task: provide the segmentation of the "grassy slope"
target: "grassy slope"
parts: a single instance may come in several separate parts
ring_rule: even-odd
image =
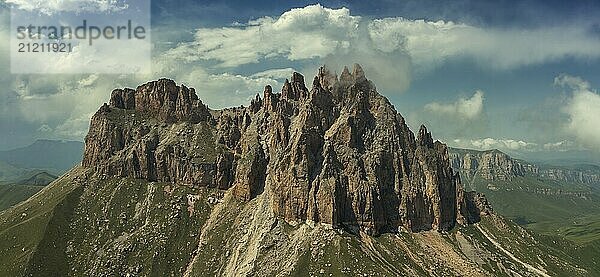
[[[198,190],[187,187],[125,179],[93,180],[80,183],[72,181],[72,175],[58,180],[24,203],[0,213],[0,276],[55,276],[100,274],[108,276],[128,273],[155,276],[179,276],[185,269],[197,247],[197,234],[207,217],[211,208],[206,199],[214,192],[209,189]],[[190,196],[198,197],[195,202]]]
[[[490,201],[495,211],[508,218],[537,232],[550,235],[570,235],[566,237],[575,241],[581,241],[576,234],[581,234],[588,237],[582,237],[583,241],[595,237],[594,233],[598,236],[598,227],[592,219],[600,217],[600,196],[593,194],[582,197],[571,195],[546,195],[527,191],[534,189],[549,189],[553,191],[562,190],[568,192],[576,192],[589,191],[589,189],[582,185],[542,180],[530,177],[518,177],[510,181],[490,181],[476,178],[474,185],[476,190],[484,193]],[[487,189],[489,184],[496,186],[496,190]],[[585,230],[588,226],[592,229]]]
[[[585,215],[578,217],[574,218],[569,221],[573,224],[557,227],[557,232],[559,235],[571,240],[575,241],[581,244],[586,244],[591,243],[595,241],[597,245],[600,245],[600,214],[594,214],[590,215]]]
[[[0,185],[0,211],[4,210],[23,201],[27,199],[36,193],[44,187],[42,186],[18,185],[6,184],[8,185]]]
[[[155,276],[180,276],[192,257],[192,252],[197,246],[197,233],[206,219],[210,208],[206,201],[211,192],[210,190],[198,190],[185,187],[127,179],[123,180],[109,179],[98,184],[85,191],[81,201],[76,209],[70,232],[72,239],[67,242],[70,266],[77,269],[73,274],[90,276],[96,274],[111,276],[117,274],[137,274]],[[194,203],[194,212],[190,213],[188,195],[196,195],[200,199]]]
[[[76,168],[46,187],[39,193],[30,198],[26,201],[5,211],[0,212],[0,258],[0,276],[19,276],[24,274],[27,264],[34,253],[38,245],[43,238],[48,224],[52,218],[56,206],[60,203],[72,192],[80,186],[80,184],[71,180],[73,176],[79,174],[81,170]]]
[[[252,217],[247,211],[259,208],[257,201],[247,205],[231,199],[220,206],[224,211],[216,214],[214,229],[203,230],[214,206],[207,203],[207,198],[218,192],[208,189],[200,189],[127,179],[90,180],[79,184],[74,178],[81,175],[81,169],[76,169],[24,203],[0,213],[0,276],[20,276],[111,275],[126,274],[150,276],[181,276],[196,252],[198,260],[193,266],[193,276],[211,276],[224,271],[232,250],[242,241]],[[421,276],[430,275],[434,272],[450,276],[476,272],[481,269],[499,276],[508,275],[512,271],[524,272],[524,268],[499,252],[474,226],[458,227],[450,233],[427,232],[419,234],[387,234],[374,238],[330,230],[322,231],[305,227],[293,227],[276,220],[271,232],[260,241],[256,267],[269,266],[278,269],[282,260],[287,260],[291,251],[297,251],[293,275],[305,276],[309,273],[337,276],[363,274],[379,276],[402,275]],[[573,245],[555,237],[535,235],[503,220],[484,219],[481,226],[496,238],[503,246],[525,262],[548,269],[550,275],[569,276],[578,273],[575,264],[587,268],[590,277],[600,272],[594,262],[600,247],[595,241],[584,246]],[[478,264],[468,258],[463,244],[458,239],[463,235],[483,261]],[[586,230],[597,221],[593,217],[581,222]],[[191,195],[199,198],[193,205],[188,199]],[[203,245],[198,248],[198,242],[201,235],[205,237]],[[292,239],[301,239],[298,243],[288,244]]]
[[[499,242],[507,249],[527,263],[550,270],[552,276],[571,276],[575,275],[592,276],[600,276],[600,265],[597,260],[598,254],[600,249],[597,241],[591,244],[583,245],[577,245],[561,237],[540,234],[523,229],[509,221],[503,220],[499,217],[491,218],[487,217],[480,223],[482,228],[493,234],[498,242]],[[575,272],[569,272],[569,266],[574,266]],[[543,258],[545,256],[550,258]]]
[[[512,181],[489,181],[477,178],[475,184],[476,189],[486,194],[496,212],[537,233],[532,235],[535,239],[548,247],[546,250],[554,252],[563,259],[570,260],[589,268],[593,274],[586,274],[590,276],[600,275],[600,262],[598,258],[600,254],[600,197],[596,192],[583,197],[564,195],[546,195],[519,190],[526,187],[533,188],[549,188],[555,190],[560,189],[571,192],[590,191],[586,186],[561,182],[542,180],[536,178],[526,177],[524,178],[516,178]],[[492,184],[499,189],[492,191],[487,188],[487,184]],[[504,242],[511,244],[510,240]]]

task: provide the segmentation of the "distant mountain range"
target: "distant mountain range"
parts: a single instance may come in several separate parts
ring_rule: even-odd
[[[39,140],[28,146],[6,151],[0,151],[0,211],[10,207],[30,197],[57,178],[57,175],[61,175],[66,171],[80,163],[83,150],[83,143],[74,141]]]
[[[586,185],[590,189],[600,187],[600,166],[593,164],[573,164],[560,166],[543,163],[534,163],[514,158],[498,150],[481,151],[455,148],[449,148],[452,167],[455,171],[460,172],[463,183],[469,186],[479,178],[490,181],[510,181],[518,177],[530,177],[550,181],[568,183],[572,184],[571,189],[586,187],[580,185]]]
[[[14,171],[14,168],[27,169],[39,169],[47,171],[53,174],[59,175],[71,168],[81,161],[84,146],[82,142],[74,141],[46,140],[36,140],[33,144],[23,147],[11,150],[4,151],[0,151],[0,168],[12,166],[10,170]]]
[[[559,235],[578,243],[585,244],[593,243],[600,246],[600,167],[593,164],[576,164],[570,163],[561,166],[530,162],[514,158],[498,150],[481,151],[461,149],[449,149],[452,166],[454,170],[460,173],[464,185],[468,188],[485,194],[492,204],[494,210],[519,224],[535,231],[549,235]]]

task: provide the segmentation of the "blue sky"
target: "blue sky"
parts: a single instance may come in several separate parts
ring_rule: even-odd
[[[244,104],[267,83],[277,87],[294,70],[303,73],[310,79],[320,64],[340,72],[342,66],[360,62],[383,95],[387,96],[413,129],[425,122],[435,137],[453,146],[481,149],[497,148],[522,157],[534,157],[540,153],[574,153],[588,160],[600,160],[600,97],[597,90],[600,86],[600,3],[596,1],[292,1],[227,1],[153,0],[152,5],[153,73],[149,75],[115,76],[97,74],[46,76],[11,75],[9,69],[1,68],[0,85],[6,89],[2,93],[0,150],[27,144],[37,138],[84,139],[90,115],[108,98],[113,87],[130,86],[161,77],[169,77],[196,88],[202,100],[216,108]],[[58,10],[62,8],[60,0],[5,0],[0,15],[2,22],[0,36],[9,33],[8,6],[21,7],[36,5]],[[0,47],[0,59],[6,61],[8,49]],[[80,0],[85,4],[93,5],[100,0]],[[64,109],[67,102],[74,106]]]

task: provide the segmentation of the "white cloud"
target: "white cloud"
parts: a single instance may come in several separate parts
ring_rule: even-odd
[[[272,69],[256,73],[252,75],[251,76],[251,77],[256,78],[268,78],[281,80],[285,80],[286,78],[290,78],[295,70],[292,68],[286,68],[282,69]]]
[[[89,73],[110,74],[127,72],[146,73],[150,72],[151,64],[151,52],[152,44],[150,40],[107,40],[104,39],[95,41],[93,47],[80,43],[73,43],[72,52],[68,52],[57,53],[53,52],[39,53],[20,53],[15,51],[11,53],[11,62],[10,64],[12,73],[65,74]],[[119,52],[114,50],[119,48]]]
[[[360,17],[350,15],[350,11],[346,8],[336,9],[325,8],[320,5],[314,5],[303,8],[293,9],[284,13],[278,18],[264,17],[249,22],[241,27],[205,28],[197,30],[194,42],[184,43],[170,52],[174,57],[185,59],[189,61],[204,60],[217,60],[222,67],[233,67],[250,63],[257,63],[264,58],[285,57],[291,61],[315,58],[322,58],[341,49],[346,49],[350,47],[350,42],[357,33]]]
[[[209,104],[211,108],[222,108],[243,105],[247,106],[257,93],[262,95],[265,85],[272,85],[275,91],[283,85],[282,79],[283,75],[274,78],[263,72],[250,76],[238,75],[226,73],[216,74],[211,74],[200,68],[196,68],[190,73],[185,75],[181,75],[178,79],[185,84],[195,88],[199,97],[204,103]],[[291,74],[284,77],[285,78],[290,78]]]
[[[13,89],[0,94],[15,93],[19,102],[6,113],[17,111],[25,121],[48,125],[47,130],[65,135],[71,134],[82,135],[86,132],[90,114],[97,110],[99,103],[107,101],[111,90],[116,87],[133,86],[160,76],[172,78],[196,89],[201,99],[214,108],[247,104],[256,93],[261,93],[266,84],[271,84],[275,90],[280,89],[282,79],[289,78],[292,68],[273,69],[246,75],[223,73],[231,68],[253,63],[277,64],[286,59],[300,63],[288,63],[284,66],[302,65],[301,71],[312,74],[318,65],[326,63],[334,70],[339,70],[342,65],[357,62],[361,63],[367,74],[378,86],[399,91],[404,91],[410,82],[412,68],[432,68],[452,59],[471,58],[486,66],[503,69],[558,60],[567,57],[600,58],[600,43],[597,37],[588,36],[582,27],[542,27],[530,30],[510,29],[491,29],[444,21],[433,22],[399,18],[369,19],[354,15],[346,8],[334,9],[314,5],[288,11],[277,17],[266,17],[229,27],[198,29],[192,42],[182,43],[165,53],[157,52],[152,65],[153,75],[120,77],[97,75],[62,77],[52,76],[45,78],[39,76],[31,78],[6,74],[2,78],[12,78],[7,86]],[[483,115],[484,92],[477,91],[470,97],[461,98],[452,103],[430,103],[425,109],[443,117],[432,129],[437,132],[445,128],[459,130],[448,137],[464,137],[465,130],[478,126],[479,117]],[[568,130],[577,135],[578,141],[599,142],[598,128],[589,127],[598,121],[598,94],[590,91],[589,85],[574,89],[583,93],[574,93],[564,111],[572,118]],[[490,147],[516,149],[561,147],[550,143],[538,145],[520,140],[487,138],[460,141],[472,147]],[[52,11],[62,8],[74,9],[72,5],[58,5],[66,1],[8,0],[13,4],[30,8],[35,6]],[[448,123],[448,115],[467,120]],[[8,38],[9,33],[0,26],[0,37]],[[0,51],[8,53],[8,46],[3,44]],[[76,1],[77,2],[111,2],[96,0]],[[64,109],[67,102],[74,109]],[[135,53],[123,52],[128,56]]]
[[[566,57],[589,58],[600,58],[600,39],[587,33],[586,28],[579,26],[542,27],[537,29],[498,29],[484,28],[446,21],[436,21],[412,20],[401,18],[385,18],[373,20],[370,24],[369,30],[375,45],[385,52],[402,49],[408,52],[416,66],[422,68],[427,68],[438,65],[451,58],[463,57],[472,58],[485,66],[502,69],[509,69],[525,65],[538,64],[550,61],[556,61]]]
[[[566,103],[563,111],[569,118],[566,128],[567,133],[572,136],[585,145],[594,149],[600,150],[600,95],[596,92],[592,90],[590,84],[581,78],[567,75],[562,75],[555,78],[555,84],[561,86],[569,88],[572,92]]]
[[[478,89],[471,98],[461,98],[453,103],[440,103],[436,102],[430,103],[425,106],[425,110],[431,112],[446,116],[457,117],[461,119],[467,119],[469,120],[476,119],[481,115],[483,111],[484,93]]]
[[[128,7],[124,0],[5,0],[6,3],[11,4],[20,9],[28,11],[37,11],[48,14],[53,14],[57,12],[111,12],[125,9]]]
[[[496,149],[512,153],[535,152],[563,152],[577,150],[586,150],[581,145],[573,141],[568,140],[564,140],[556,142],[539,143],[517,139],[495,138],[491,138],[470,139],[463,138],[461,139],[454,139],[448,142],[449,146],[460,148],[480,150],[489,150]]]
[[[170,51],[174,57],[188,61],[208,60],[215,61],[222,67],[232,67],[280,57],[293,61],[317,58],[323,59],[350,54],[371,58],[375,56],[382,60],[392,57],[409,57],[417,70],[430,69],[452,59],[471,58],[483,66],[500,69],[509,69],[521,66],[556,61],[567,57],[586,58],[600,58],[600,39],[587,33],[585,26],[558,26],[533,29],[507,28],[502,29],[486,28],[448,21],[436,21],[414,20],[397,17],[393,18],[369,19],[351,15],[347,8],[334,9],[326,8],[320,5],[313,5],[302,8],[293,9],[284,13],[278,18],[265,17],[243,24],[220,28],[204,28],[197,30],[194,41],[182,44]]]
[[[86,78],[79,80],[78,84],[83,87],[91,86],[95,84],[99,77],[97,74],[91,74]]]
[[[335,71],[349,64],[360,63],[370,79],[386,92],[401,92],[406,90],[410,83],[411,75],[408,55],[399,51],[385,53],[373,47],[366,25],[361,23],[363,19],[359,16],[351,15],[347,8],[331,9],[317,4],[288,11],[276,18],[264,17],[240,25],[218,28],[204,28],[197,30],[194,41],[181,44],[165,53],[166,58],[188,63],[208,61],[220,68],[229,68],[268,61],[276,61],[287,60],[293,62],[302,62],[304,66],[300,71],[309,74],[314,74],[319,66],[326,64]]]
[[[472,149],[481,150],[489,150],[494,149],[516,151],[528,151],[537,150],[539,145],[536,143],[528,142],[521,140],[509,139],[505,139],[485,138],[483,139],[454,139],[450,144],[455,147]]]
[[[49,126],[46,124],[44,124],[40,126],[37,130],[38,132],[47,133],[53,131],[53,129]]]
[[[559,86],[566,87],[570,88],[576,92],[585,91],[589,91],[591,87],[591,85],[586,81],[579,77],[565,74],[561,74],[554,79],[554,84]]]
[[[549,151],[556,151],[560,152],[577,149],[581,149],[581,147],[580,147],[573,142],[568,140],[564,140],[562,141],[551,143],[546,143],[543,145],[543,149]]]

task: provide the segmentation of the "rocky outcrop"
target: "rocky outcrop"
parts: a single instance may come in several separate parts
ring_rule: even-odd
[[[458,215],[457,222],[461,224],[471,224],[476,223],[480,221],[482,216],[487,216],[493,213],[493,209],[485,196],[481,193],[476,192],[472,191],[470,192],[466,192],[460,187],[457,192],[457,197]]]
[[[600,170],[580,170],[564,168],[541,168],[537,170],[539,177],[552,180],[570,182],[586,184],[595,185],[600,185]]]
[[[522,177],[527,175],[543,179],[555,181],[569,182],[590,185],[595,185],[600,184],[600,170],[581,170],[566,168],[541,166],[521,160],[511,158],[510,156],[498,150],[480,151],[460,149],[451,149],[451,163],[454,170],[461,172],[462,175],[468,178],[472,178],[476,175],[484,179],[492,181],[500,180],[505,181],[509,181],[516,177]]]
[[[83,166],[95,169],[97,174],[146,179],[150,181],[180,182],[194,186],[206,186],[232,190],[234,197],[247,201],[263,193],[269,193],[273,214],[291,223],[316,222],[363,231],[372,234],[393,231],[400,227],[413,231],[430,230],[449,230],[462,218],[465,223],[477,222],[473,214],[481,214],[483,197],[463,193],[458,175],[453,172],[447,147],[434,139],[423,125],[416,138],[390,102],[378,93],[359,65],[355,65],[352,71],[345,67],[339,77],[322,67],[308,89],[302,75],[295,73],[284,83],[281,93],[274,93],[272,87],[266,86],[262,96],[257,95],[247,107],[211,111],[199,100],[194,91],[168,80],[160,80],[132,89],[114,90],[109,105],[102,106],[92,119],[86,142]]]
[[[138,87],[136,90],[128,89],[117,89],[112,92],[110,103],[110,107],[128,110],[134,110],[157,118],[165,122],[170,123],[181,121],[189,121],[193,123],[197,123],[203,120],[207,120],[210,116],[208,109],[198,98],[193,88],[189,89],[183,85],[177,86],[174,81],[166,79],[160,79],[160,80],[148,83]]]
[[[451,154],[452,165],[454,169],[463,171],[465,175],[470,177],[476,174],[487,180],[499,180],[508,181],[517,176],[524,176],[526,170],[521,163],[507,155],[497,150],[479,152],[473,151],[456,152]]]

